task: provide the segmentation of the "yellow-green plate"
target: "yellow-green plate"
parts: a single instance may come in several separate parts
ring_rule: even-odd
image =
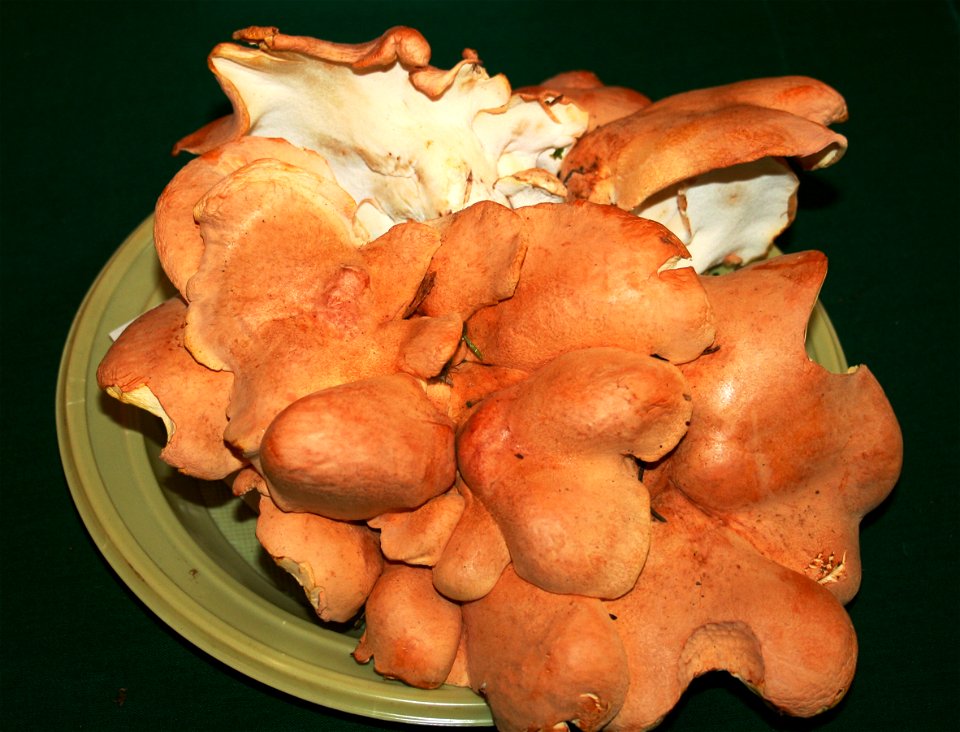
[[[116,402],[99,391],[94,374],[110,343],[109,333],[173,294],[154,253],[151,216],[128,237],[95,280],[75,319],[66,344],[60,368],[56,407],[60,451],[72,496],[92,538],[119,576],[146,605],[185,638],[230,666],[270,686],[323,706],[374,718],[436,725],[491,726],[488,706],[468,689],[449,687],[428,691],[380,678],[369,665],[358,665],[351,656],[357,634],[322,627],[306,604],[301,589],[264,554],[254,537],[255,516],[222,485],[204,483],[181,476],[157,459],[164,436],[160,421],[147,413]],[[847,367],[838,339],[822,306],[816,305],[807,333],[807,352],[830,371],[843,372]]]

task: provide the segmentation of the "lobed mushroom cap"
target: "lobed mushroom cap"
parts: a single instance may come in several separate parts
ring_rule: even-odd
[[[602,203],[611,203],[628,210],[636,209],[657,193],[694,176],[767,157],[795,157],[804,167],[819,168],[837,162],[846,149],[846,138],[826,128],[827,124],[846,119],[846,105],[831,87],[810,78],[793,76],[746,81],[674,95],[657,101],[631,115],[608,124],[581,137],[563,162],[561,175],[572,196]]]
[[[704,285],[717,314],[717,350],[683,367],[696,405],[688,433],[677,449],[644,478],[655,492],[662,486],[673,485],[709,513],[724,516],[729,526],[769,558],[822,582],[845,603],[853,597],[860,583],[858,528],[861,519],[890,493],[899,475],[902,459],[902,434],[890,404],[870,371],[861,365],[844,374],[830,373],[807,356],[804,346],[807,323],[828,268],[825,255],[812,250],[778,257],[721,277],[704,277]]]
[[[279,509],[268,496],[261,496],[256,531],[257,539],[277,564],[291,574],[301,585],[312,606],[321,620],[332,622],[346,622],[354,618],[363,606],[382,571],[383,561],[376,533],[361,524],[332,520],[315,514],[286,512]]]
[[[410,375],[400,373],[355,381],[319,391],[295,401],[275,418],[265,433],[259,455],[259,463],[274,502],[285,511],[305,511],[332,518],[347,520],[366,520],[382,514],[419,507],[453,485],[456,470],[453,424],[429,402],[420,383]]]
[[[426,501],[423,505],[411,510],[386,513],[369,519],[366,524],[380,532],[380,545],[385,557],[390,560],[413,565],[434,566],[440,558],[464,510],[464,499],[458,490],[452,489]]]
[[[185,340],[193,355],[211,368],[230,370],[236,375],[224,438],[247,456],[255,455],[264,431],[278,412],[298,398],[326,387],[401,370],[425,379],[438,373],[460,343],[462,323],[455,315],[432,318],[399,318],[413,299],[439,241],[439,234],[429,226],[413,223],[399,225],[374,241],[359,247],[352,233],[349,213],[336,204],[340,190],[334,182],[276,160],[259,160],[229,175],[208,192],[197,208],[205,249],[201,266],[188,285],[190,299]],[[284,378],[278,378],[276,369],[282,364]]]
[[[209,480],[219,480],[240,469],[245,463],[224,444],[223,435],[227,424],[226,411],[233,380],[232,374],[213,371],[198,363],[184,347],[183,336],[186,306],[179,298],[172,298],[144,313],[124,329],[100,363],[97,372],[97,384],[113,397],[161,417],[167,433],[167,442],[160,454],[161,459],[187,475]]]
[[[821,585],[760,555],[720,519],[710,518],[676,490],[667,490],[657,495],[653,507],[666,521],[653,523],[649,557],[635,588],[622,598],[605,603],[626,649],[630,681],[624,704],[608,728],[612,732],[653,728],[673,708],[692,679],[708,671],[727,670],[779,710],[795,716],[812,716],[837,704],[849,688],[856,664],[857,646],[854,629],[841,604]]]
[[[618,712],[626,694],[628,678],[626,653],[614,621],[600,600],[573,595],[564,595],[545,592],[519,578],[511,567],[507,567],[493,590],[481,599],[463,604],[469,678],[472,688],[487,699],[497,728],[506,732],[555,729],[571,720],[584,732],[601,729]]]
[[[273,159],[307,170],[324,179],[333,180],[334,176],[325,160],[315,152],[300,148],[284,140],[258,137],[243,137],[224,144],[192,160],[180,169],[166,186],[158,199],[155,210],[154,239],[159,260],[165,273],[183,297],[187,297],[187,283],[199,268],[203,254],[204,244],[194,210],[197,204],[211,188],[226,176],[250,163],[263,159]],[[346,192],[328,188],[327,195],[334,195],[347,218],[353,217],[356,205]]]
[[[459,481],[458,490],[463,499],[463,510],[437,562],[433,567],[433,582],[438,591],[446,597],[459,601],[471,601],[485,596],[496,584],[504,570],[510,563],[510,552],[499,526],[481,501],[477,499],[467,485]]]
[[[488,364],[532,371],[565,351],[594,347],[615,346],[680,362],[694,359],[712,343],[714,332],[711,308],[696,273],[690,267],[677,267],[688,254],[684,246],[663,226],[612,207],[581,201],[568,204],[543,204],[517,210],[524,223],[529,243],[514,297],[480,310],[468,320],[467,331]]]
[[[365,611],[365,630],[353,654],[357,661],[366,663],[373,659],[376,671],[387,678],[399,679],[414,687],[432,689],[441,686],[449,677],[461,646],[462,627],[460,606],[437,593],[433,586],[431,573],[428,568],[388,563],[369,596]]]
[[[611,598],[628,592],[640,574],[648,547],[650,515],[647,491],[638,479],[636,464],[629,456],[650,460],[665,455],[684,434],[692,408],[680,370],[666,362],[620,349],[597,348],[563,354],[525,380],[486,399],[467,420],[458,435],[457,454],[461,476],[500,527],[518,576],[548,591]]]

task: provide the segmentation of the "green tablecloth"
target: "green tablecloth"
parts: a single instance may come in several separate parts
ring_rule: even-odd
[[[429,2],[2,2],[2,240],[3,346],[2,389],[2,664],[0,726],[3,730],[118,729],[363,729],[389,726],[301,702],[244,677],[184,641],[137,600],[103,560],[74,508],[60,465],[52,410],[58,362],[72,317],[96,274],[128,233],[151,211],[159,191],[186,159],[170,157],[171,143],[227,110],[223,96],[204,63],[208,51],[240,26],[277,25],[285,32],[350,42],[369,40],[397,23],[415,26],[432,42],[434,64],[449,68],[465,46],[477,49],[489,71],[506,73],[515,86],[533,83],[564,69],[592,68],[608,83],[633,86],[653,97],[758,76],[804,74],[823,79],[846,96],[851,120],[837,128],[850,138],[850,151],[839,165],[803,178],[798,221],[779,243],[786,250],[823,249],[832,263],[822,297],[851,363],[867,363],[883,385],[902,423],[906,448],[903,475],[892,497],[863,523],[863,590],[849,607],[861,644],[858,679],[840,707],[811,722],[778,718],[735,682],[714,674],[698,681],[661,728],[680,731],[716,729],[944,730],[958,723],[958,529],[958,195],[960,92],[957,5],[952,2]]]

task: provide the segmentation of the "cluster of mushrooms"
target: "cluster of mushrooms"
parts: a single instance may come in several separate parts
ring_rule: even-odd
[[[853,679],[858,643],[844,606],[859,586],[858,522],[890,492],[901,469],[900,429],[883,391],[865,366],[833,374],[808,359],[803,339],[828,263],[817,250],[767,258],[774,240],[794,219],[799,169],[817,169],[840,159],[847,141],[828,126],[847,117],[844,101],[831,87],[806,77],[762,78],[653,100],[578,70],[515,91],[504,76],[489,76],[472,50],[449,71],[430,66],[430,47],[418,31],[401,26],[366,44],[339,44],[253,26],[213,49],[208,61],[234,111],[180,141],[175,149],[195,153],[164,189],[155,209],[155,243],[161,266],[180,294],[134,320],[115,341],[97,371],[101,388],[162,418],[168,431],[162,458],[188,476],[227,482],[258,509],[257,536],[266,551],[299,581],[320,619],[336,623],[365,619],[354,658],[415,687],[466,686],[485,696],[499,729],[644,730],[658,725],[696,675],[726,669],[784,714],[812,716],[838,703]]]

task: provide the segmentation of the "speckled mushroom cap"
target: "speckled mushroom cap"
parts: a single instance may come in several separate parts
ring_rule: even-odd
[[[615,732],[652,729],[675,705],[690,682],[698,675],[715,670],[729,671],[781,712],[797,716],[811,716],[837,704],[849,688],[856,664],[857,644],[852,623],[840,603],[821,585],[760,555],[743,538],[725,526],[724,519],[709,516],[672,488],[658,495],[653,507],[664,520],[653,522],[650,551],[642,574],[632,592],[605,605],[627,651],[629,686],[622,708],[607,729]]]
[[[214,371],[198,363],[184,347],[183,334],[186,306],[179,298],[172,298],[143,314],[127,326],[110,348],[98,367],[97,380],[100,387],[116,398],[151,412],[162,419],[167,433],[167,442],[159,455],[163,460],[187,475],[209,480],[220,480],[245,465],[224,443],[223,434],[227,424],[226,410],[233,381],[232,374]]]
[[[388,563],[373,589],[365,610],[365,631],[352,655],[360,662],[365,664],[372,659],[377,672],[388,678],[399,679],[412,686],[430,689],[439,687],[448,679],[457,658],[462,632],[461,606],[437,593],[433,585],[431,572],[428,568]]]
[[[452,487],[456,472],[453,423],[430,403],[420,383],[408,374],[398,373],[345,383],[307,395],[284,409],[271,423],[265,435],[257,458],[274,502],[285,511],[307,511],[331,518],[347,520],[367,520],[386,513],[417,508]]]
[[[746,81],[674,95],[655,102],[635,113],[602,126],[580,138],[564,160],[561,176],[571,197],[615,205],[666,225],[688,246],[695,268],[701,272],[721,263],[743,263],[765,256],[776,237],[791,224],[795,216],[798,179],[783,159],[791,158],[804,168],[822,168],[839,160],[846,148],[846,139],[826,126],[846,118],[845,100],[829,86],[810,78],[790,76]]]
[[[860,583],[859,521],[891,492],[903,462],[901,431],[885,394],[867,367],[858,366],[843,374],[830,373],[807,356],[804,347],[805,328],[827,270],[826,256],[813,250],[782,256],[749,266],[726,276],[704,278],[704,285],[717,314],[718,333],[715,351],[681,367],[691,386],[695,408],[688,433],[678,449],[644,477],[654,493],[667,485],[676,487],[709,514],[723,516],[729,528],[772,560],[821,582],[843,602],[851,600]]]
[[[675,363],[694,359],[712,343],[714,332],[711,308],[696,273],[689,267],[674,268],[688,255],[684,246],[662,225],[640,218],[616,208],[580,201],[569,204],[542,204],[517,210],[525,225],[529,243],[514,297],[480,310],[467,321],[467,331],[486,363],[531,371],[565,351],[600,346],[617,346],[645,354],[656,354]]]

